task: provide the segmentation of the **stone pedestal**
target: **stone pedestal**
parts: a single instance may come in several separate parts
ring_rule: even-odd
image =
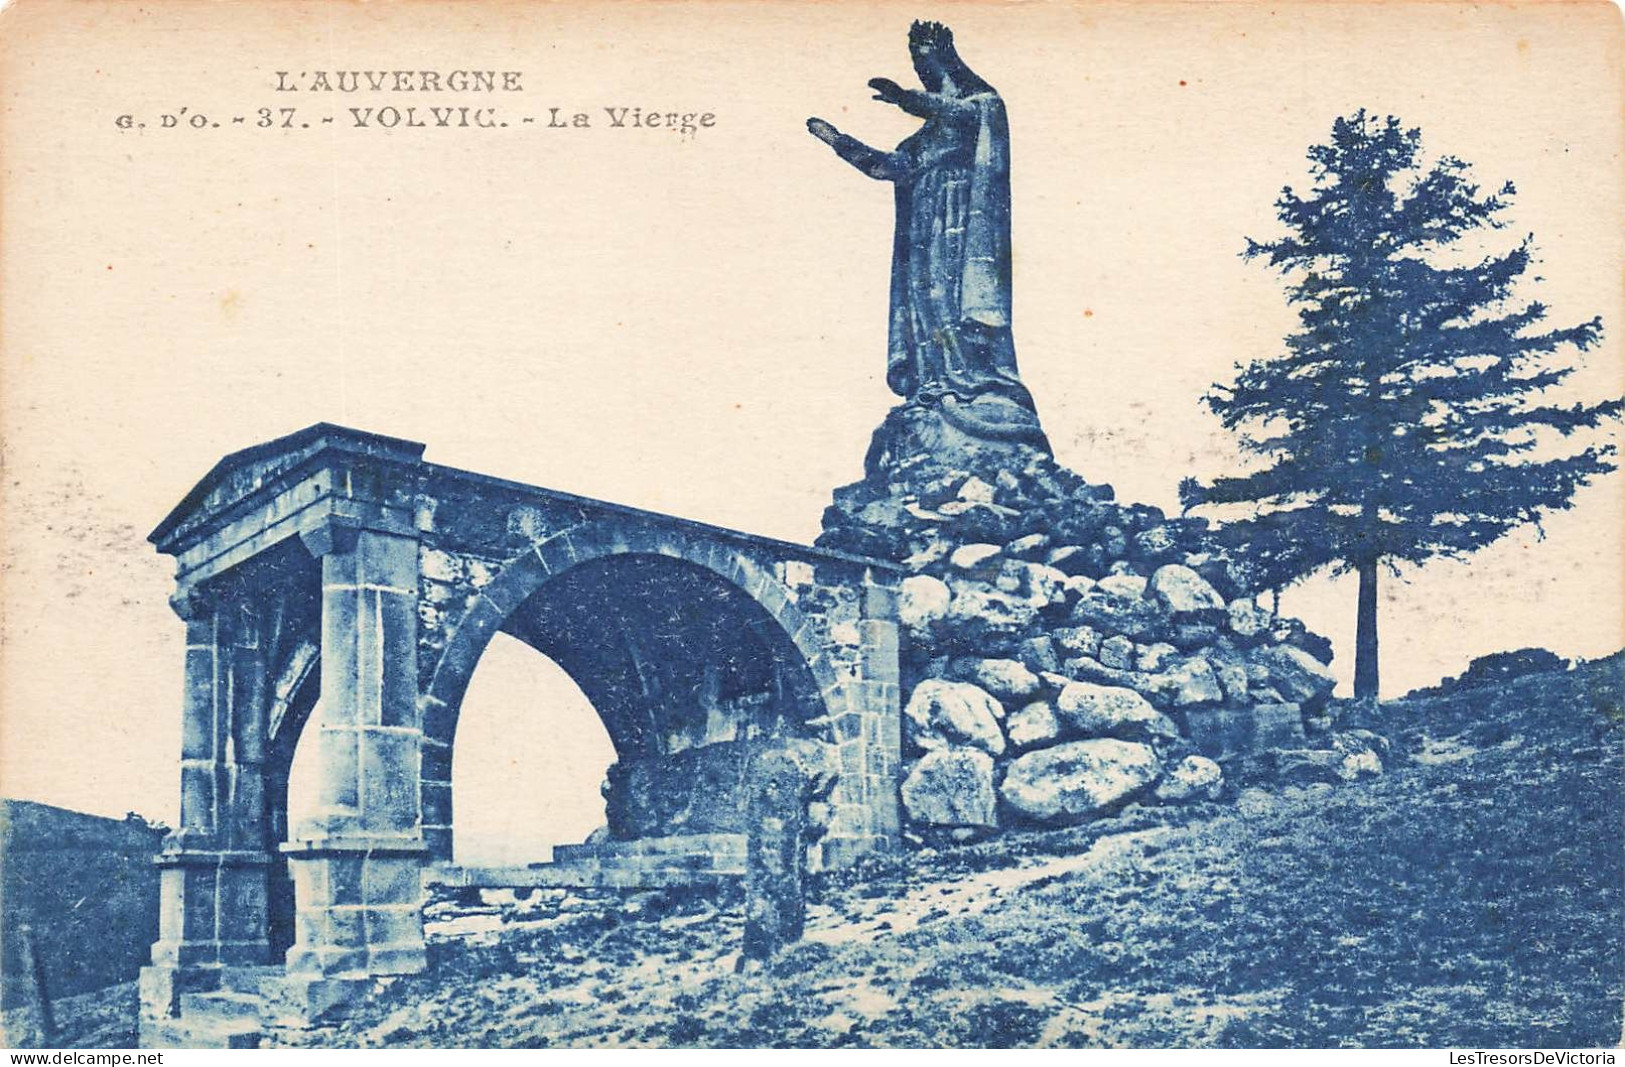
[[[423,866],[427,851],[420,839],[405,837],[392,840],[377,838],[334,838],[293,842],[285,846],[298,904],[295,943],[287,956],[288,975],[317,977],[416,973],[426,966],[421,914]]]
[[[262,1000],[262,1009],[265,1021],[292,1028],[309,1028],[335,1016],[342,1015],[348,1006],[364,997],[372,986],[372,978],[364,975],[328,977],[299,974],[290,974],[266,986]]]
[[[931,402],[915,400],[894,406],[872,436],[865,460],[866,479],[884,484],[897,464],[912,457],[926,455],[972,469],[1021,468],[1033,454],[1051,455],[1051,450],[1043,431],[1038,427],[1036,415],[1002,397],[988,396],[968,405],[950,396]]]
[[[181,995],[219,989],[223,967],[265,965],[270,955],[265,932],[267,855],[259,851],[166,851],[157,859],[161,867],[159,940],[152,945],[152,964],[141,971],[140,992],[143,1012],[157,1017],[178,1014]]]

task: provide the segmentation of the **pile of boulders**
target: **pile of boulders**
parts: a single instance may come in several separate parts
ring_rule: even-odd
[[[1075,824],[1135,800],[1173,802],[1218,798],[1225,788],[1225,769],[1242,776],[1269,777],[1281,751],[1331,752],[1329,642],[1260,604],[1246,567],[1218,544],[1203,521],[1168,517],[1154,507],[1115,504],[1110,486],[1091,485],[1036,448],[1011,446],[987,454],[908,454],[871,461],[865,481],[837,490],[819,544],[901,562],[911,573],[900,585],[907,771],[901,789],[902,808],[916,833],[971,838],[1010,824]],[[1334,771],[1353,777],[1381,764],[1369,746],[1345,767],[1341,751]]]

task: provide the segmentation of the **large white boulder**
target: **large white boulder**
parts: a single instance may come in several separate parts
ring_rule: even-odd
[[[996,571],[998,567],[992,563],[1002,554],[1002,546],[988,543],[974,543],[962,545],[949,554],[949,562],[952,567],[965,572],[980,572],[991,566]]]
[[[957,582],[949,607],[947,621],[962,641],[973,647],[1011,649],[1026,633],[1035,619],[1041,606],[1019,596],[1004,593],[981,582]]]
[[[975,684],[927,678],[916,686],[904,711],[911,738],[920,749],[929,751],[962,745],[977,748],[996,756],[1004,752],[1006,743],[998,721],[1004,712],[998,701]]]
[[[995,495],[995,487],[980,478],[973,476],[965,481],[960,487],[957,494],[958,499],[969,503],[990,505],[994,503]]]
[[[1065,603],[1068,577],[1057,569],[1043,564],[1024,561],[1019,563],[1021,570],[1021,591],[1032,600],[1042,605]]]
[[[1165,669],[1173,663],[1178,653],[1174,645],[1164,642],[1153,643],[1153,644],[1137,646],[1134,666],[1139,672],[1156,673]]]
[[[1096,656],[1102,642],[1102,634],[1097,629],[1087,626],[1069,626],[1054,629],[1051,633],[1062,659],[1078,656]]]
[[[1147,579],[1139,575],[1128,573],[1112,574],[1100,579],[1096,584],[1097,588],[1117,597],[1129,600],[1136,600],[1145,596],[1148,586]]]
[[[1167,680],[1174,704],[1180,707],[1186,707],[1222,703],[1225,695],[1219,679],[1211,663],[1203,656],[1192,656],[1177,663],[1165,672],[1162,677]]]
[[[1016,747],[1023,749],[1046,745],[1058,739],[1062,732],[1063,727],[1051,703],[1045,700],[1038,700],[1029,703],[1012,713],[1006,721],[1006,733],[1010,743]]]
[[[1213,587],[1193,569],[1179,564],[1169,564],[1158,568],[1153,574],[1148,585],[1148,594],[1164,603],[1173,612],[1178,613],[1225,609],[1225,602]]]
[[[1007,555],[1021,559],[1036,559],[1043,555],[1052,541],[1047,533],[1037,532],[1018,538],[1008,543],[1005,547]]]
[[[900,791],[901,800],[908,817],[915,823],[937,826],[993,828],[997,826],[996,801],[993,780],[994,762],[991,756],[979,749],[956,747],[929,752],[916,762],[902,784]]]
[[[1136,645],[1132,639],[1122,635],[1117,635],[1102,641],[1097,658],[1105,665],[1114,669],[1127,670],[1134,670]]]
[[[954,662],[954,673],[988,692],[1005,703],[1023,701],[1035,696],[1042,684],[1037,674],[1018,660],[1005,658],[987,659],[966,658]]]
[[[1079,733],[1094,737],[1127,737],[1135,740],[1172,739],[1179,737],[1177,726],[1133,689],[1084,681],[1073,681],[1064,688],[1057,699],[1057,710],[1061,719]]]
[[[903,580],[899,586],[898,609],[899,620],[903,626],[915,629],[924,629],[947,615],[952,597],[949,586],[940,579],[929,575],[913,575]]]
[[[1068,823],[1082,821],[1146,788],[1156,779],[1161,768],[1151,746],[1114,739],[1095,739],[1066,743],[1030,752],[1013,760],[998,793],[1011,808],[1028,818],[1045,823]]]
[[[1335,679],[1329,669],[1309,653],[1292,645],[1283,644],[1257,649],[1254,654],[1268,667],[1270,683],[1289,701],[1307,703],[1329,694],[1335,685]]]
[[[1227,607],[1227,618],[1229,629],[1239,637],[1249,641],[1258,637],[1268,630],[1271,616],[1250,597],[1242,597],[1231,601]]]

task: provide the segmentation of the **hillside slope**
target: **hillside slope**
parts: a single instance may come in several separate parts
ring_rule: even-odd
[[[1134,807],[1091,826],[917,856],[914,868],[877,871],[868,882],[825,886],[804,940],[769,973],[733,974],[740,924],[737,908],[649,893],[625,899],[554,893],[467,912],[441,905],[434,933],[437,974],[395,981],[352,1019],[332,1029],[272,1034],[284,1044],[534,1045],[1595,1046],[1619,1042],[1625,982],[1625,722],[1621,713],[1621,657],[1444,698],[1386,704],[1376,725],[1396,741],[1387,775],[1355,785],[1245,791],[1235,802],[1178,809]]]

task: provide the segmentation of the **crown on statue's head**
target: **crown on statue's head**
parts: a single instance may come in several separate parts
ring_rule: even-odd
[[[951,29],[941,23],[933,21],[917,20],[911,25],[909,37],[911,50],[953,48],[953,37]]]

